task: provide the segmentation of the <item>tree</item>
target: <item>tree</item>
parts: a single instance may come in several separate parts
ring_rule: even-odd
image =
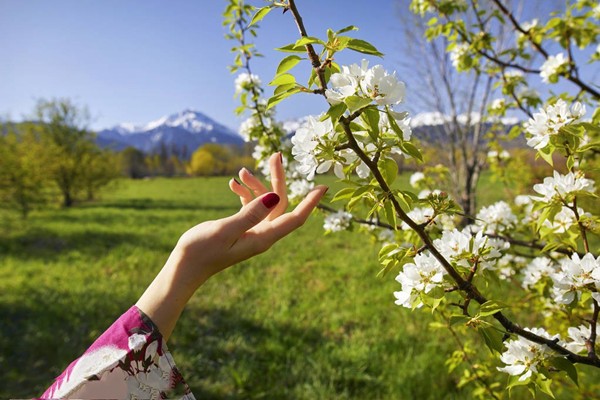
[[[145,177],[149,175],[148,167],[145,160],[145,156],[143,152],[133,147],[128,147],[120,152],[121,163],[122,169],[123,174],[128,177],[134,179],[139,179]]]
[[[40,140],[39,126],[29,123],[18,124],[6,124],[7,133],[0,135],[0,198],[3,204],[18,210],[24,219],[33,209],[44,206],[51,200],[50,185],[51,178],[48,167],[50,160],[46,151]]]
[[[402,62],[401,75],[408,78],[407,84],[412,87],[413,101],[428,111],[427,115],[440,126],[441,136],[437,131],[426,133],[422,139],[436,147],[441,160],[448,168],[450,180],[444,189],[452,194],[464,211],[463,225],[470,224],[477,211],[476,197],[476,189],[482,169],[486,163],[489,141],[493,140],[498,132],[487,112],[487,105],[493,93],[493,87],[497,81],[496,77],[484,75],[478,68],[462,74],[457,72],[454,67],[456,59],[446,52],[449,42],[443,37],[427,40],[424,35],[428,28],[420,17],[408,12],[408,5],[402,2],[399,14],[404,35],[401,44],[405,54],[411,54],[410,60]],[[505,37],[504,27],[500,26],[497,33],[498,38]],[[416,69],[420,70],[419,74],[411,73]]]
[[[192,156],[186,171],[189,175],[196,176],[211,176],[215,175],[218,168],[217,160],[209,150],[208,150],[201,147],[194,152]]]
[[[63,199],[62,203],[64,207],[71,207],[79,196],[83,193],[89,195],[98,188],[107,184],[115,175],[107,168],[99,168],[95,157],[101,153],[94,141],[94,134],[87,129],[89,114],[86,108],[79,107],[67,99],[39,100],[34,113],[41,127],[42,135],[52,160],[50,167],[54,180],[60,191]],[[96,170],[85,171],[88,166]],[[97,173],[106,173],[101,178]]]
[[[322,118],[309,118],[291,140],[293,160],[285,163],[309,181],[332,168],[345,185],[331,199],[341,208],[323,207],[332,213],[326,217],[324,227],[331,232],[347,229],[358,224],[369,226],[363,231],[383,243],[379,255],[383,275],[394,270],[400,289],[394,293],[398,305],[411,309],[428,308],[440,319],[439,325],[460,348],[447,362],[451,370],[460,366],[463,372],[459,385],[472,385],[475,398],[501,398],[523,386],[534,396],[542,392],[553,397],[553,389],[568,397],[576,392],[583,397],[599,391],[597,380],[587,379],[584,387],[579,378],[600,367],[598,336],[600,309],[600,256],[592,243],[598,240],[600,221],[594,177],[600,145],[600,94],[580,64],[599,62],[600,6],[589,0],[574,1],[544,21],[520,21],[514,11],[502,1],[412,0],[411,9],[428,19],[426,33],[430,39],[443,35],[449,43],[447,49],[457,71],[473,71],[484,79],[496,78],[503,97],[488,104],[488,112],[501,118],[508,109],[519,109],[530,119],[512,129],[509,139],[522,134],[535,153],[555,170],[526,194],[479,209],[474,223],[459,230],[452,218],[463,210],[444,192],[417,194],[407,187],[397,187],[397,154],[423,161],[423,155],[415,144],[408,123],[408,113],[395,109],[404,99],[405,85],[380,65],[370,66],[367,61],[341,66],[335,63],[335,53],[347,50],[382,57],[374,45],[348,35],[355,27],[327,31],[324,38],[308,35],[295,1],[272,1],[256,11],[241,0],[231,0],[224,15],[236,45],[235,69],[245,65],[255,51],[245,40],[246,33],[256,34],[257,24],[274,9],[283,9],[298,27],[300,39],[279,48],[285,54],[271,83],[276,88],[264,107],[271,113],[277,103],[297,93],[311,93],[326,101]],[[576,90],[542,96],[527,85],[535,76],[548,85],[564,80]],[[297,81],[291,69],[304,64],[312,71],[307,83]],[[510,45],[501,47],[495,33],[498,25],[514,35]],[[491,352],[478,354],[472,333],[476,334]],[[251,84],[243,88],[249,96],[258,92],[259,79],[251,79]],[[241,108],[254,114],[261,111],[242,99]],[[558,170],[553,160],[562,156],[567,170]],[[591,119],[585,121],[586,105],[594,107]],[[499,371],[508,376],[508,380],[498,377]]]

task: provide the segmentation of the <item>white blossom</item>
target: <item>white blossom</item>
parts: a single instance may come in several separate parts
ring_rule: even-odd
[[[470,47],[468,43],[462,43],[455,45],[450,52],[450,57],[453,67],[458,70],[460,65],[461,59],[468,53],[469,47]]]
[[[507,365],[497,369],[514,376],[520,376],[519,381],[524,381],[531,377],[532,373],[538,372],[538,367],[541,363],[554,354],[548,346],[536,343],[519,336],[518,338],[506,341],[505,345],[507,349],[500,357],[501,361]],[[550,340],[560,339],[559,335],[550,336],[543,328],[525,328],[525,330]]]
[[[527,260],[521,256],[516,256],[509,253],[505,253],[501,258],[497,260],[497,269],[499,278],[506,280],[515,275],[516,271],[515,266],[524,264]]]
[[[244,73],[239,74],[235,80],[235,93],[238,94],[244,90],[248,90],[255,85],[257,87],[261,85],[261,80],[257,75],[253,74],[249,74],[246,72],[242,72]]]
[[[531,196],[527,195],[517,195],[515,198],[514,203],[519,207],[523,207],[527,205],[531,205],[532,203],[532,201]]]
[[[309,180],[313,180],[315,174],[319,165],[317,157],[320,153],[318,147],[328,135],[333,134],[333,128],[330,118],[324,121],[320,121],[314,117],[309,116],[306,121],[296,132],[291,141],[293,145],[292,150],[293,155],[298,164],[297,170]]]
[[[540,75],[544,83],[550,83],[551,79],[554,75],[558,73],[559,69],[564,65],[568,63],[568,60],[564,57],[563,53],[559,53],[555,56],[549,56],[547,60],[543,63],[540,69]]]
[[[395,73],[389,74],[380,64],[368,69],[368,61],[362,60],[361,65],[353,64],[349,66],[342,66],[341,72],[332,74],[330,79],[331,89],[326,89],[325,94],[329,103],[333,105],[343,102],[347,97],[352,96],[368,97],[372,99],[379,105],[392,105],[400,103],[403,99],[405,94],[405,87],[404,83],[398,80]]]
[[[552,221],[546,219],[543,224],[545,227],[550,228],[553,233],[563,233],[569,230],[570,228],[578,223],[576,216],[572,209],[563,206],[561,210],[554,216]],[[588,216],[591,214],[585,212],[582,208],[578,207],[578,212],[579,216]]]
[[[434,215],[434,210],[430,207],[416,207],[407,213],[408,217],[412,220],[419,225],[431,221]],[[401,224],[401,230],[408,230],[412,229],[403,221]]]
[[[303,179],[291,180],[288,186],[289,192],[289,196],[290,200],[296,200],[304,198],[314,187],[314,182]]]
[[[522,273],[523,275],[522,287],[526,289],[531,288],[544,277],[548,277],[557,271],[552,262],[553,261],[546,257],[536,257],[526,266]]]
[[[549,105],[538,113],[534,113],[532,118],[524,124],[524,128],[530,136],[526,144],[538,150],[544,148],[549,142],[551,136],[558,134],[561,127],[575,122],[584,116],[586,111],[585,106],[577,102],[572,105],[570,111],[566,102],[560,99],[555,104]]]
[[[530,21],[526,21],[521,24],[522,29],[527,32],[538,25],[538,19],[534,19]]]
[[[589,290],[589,286],[594,287],[597,291],[592,293],[592,297],[597,301],[600,301],[600,293],[596,292],[600,289],[600,255],[597,259],[590,253],[585,254],[581,259],[576,252],[569,258],[565,258],[560,261],[558,272],[551,275],[554,284],[553,289],[553,295],[555,302],[563,304],[569,304],[581,298],[582,290]]]
[[[568,327],[568,335],[571,340],[570,342],[566,343],[565,347],[570,351],[577,354],[582,352],[587,351],[586,341],[590,338],[591,334],[591,329],[590,325],[581,325],[578,327]],[[600,333],[600,324],[596,324],[596,331]]]
[[[563,175],[554,170],[553,177],[545,177],[543,183],[534,185],[533,189],[542,196],[533,198],[538,201],[550,202],[555,199],[562,200],[566,199],[567,195],[578,192],[584,192],[595,193],[594,181],[583,177],[583,173],[577,172],[570,172],[565,175]]]
[[[332,232],[336,232],[340,231],[345,230],[349,227],[352,220],[352,214],[342,210],[329,214],[325,218],[323,228],[327,231]]]
[[[444,276],[447,273],[434,256],[428,253],[422,253],[415,256],[413,263],[406,264],[396,278],[396,279],[402,286],[401,290],[393,293],[396,298],[395,304],[409,308],[423,306],[418,297],[420,293],[427,294],[436,287],[442,285]]]
[[[405,84],[397,79],[395,72],[390,75],[381,65],[377,65],[366,71],[364,78],[360,83],[363,93],[370,97],[379,105],[394,105],[402,102],[405,94]]]
[[[510,158],[510,154],[508,151],[504,150],[503,149],[500,153],[496,150],[489,150],[487,154],[487,158],[493,160],[505,160]]]
[[[418,184],[425,179],[425,176],[423,172],[418,171],[418,172],[413,173],[410,178],[410,185],[415,188],[417,188]]]
[[[498,99],[494,99],[490,104],[490,109],[495,110],[500,110],[504,108],[506,103],[504,98],[496,98]]]
[[[444,257],[460,266],[467,268],[471,267],[469,261],[477,255],[479,266],[482,270],[487,269],[495,269],[496,260],[503,255],[499,250],[500,248],[505,249],[508,247],[508,243],[500,240],[492,240],[479,231],[476,235],[472,235],[467,227],[462,232],[456,229],[444,231],[441,238],[434,240],[434,246],[441,252]]]
[[[509,70],[504,72],[504,78],[507,80],[511,81],[515,80],[519,80],[523,78],[523,72],[519,70]]]
[[[517,223],[517,219],[510,207],[505,201],[499,201],[489,206],[481,208],[476,217],[476,225],[480,226],[484,233],[500,233],[515,227]]]
[[[593,15],[596,19],[600,19],[600,3],[596,5],[592,10]]]
[[[404,112],[400,113],[392,111],[389,111],[397,125],[402,131],[402,139],[405,141],[409,141],[412,135],[412,129],[410,125],[410,118],[408,117],[408,113]],[[388,113],[381,113],[378,125],[380,132],[385,133],[387,132],[395,134],[390,124]],[[400,150],[398,153],[403,154]]]

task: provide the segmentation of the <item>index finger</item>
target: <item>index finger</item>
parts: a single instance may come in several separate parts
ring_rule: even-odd
[[[293,211],[282,215],[272,221],[264,234],[267,235],[269,241],[275,242],[303,225],[328,189],[328,187],[323,185],[319,185],[312,190],[296,207]]]

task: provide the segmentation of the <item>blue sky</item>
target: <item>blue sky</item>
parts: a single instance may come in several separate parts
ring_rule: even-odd
[[[226,68],[234,60],[230,49],[233,43],[226,40],[221,14],[227,4],[225,0],[0,0],[0,119],[22,120],[32,113],[36,99],[65,97],[88,107],[92,115],[91,128],[99,129],[125,122],[142,124],[188,108],[196,109],[236,130],[241,120],[232,113],[238,104],[234,97],[234,78]],[[403,36],[398,14],[407,11],[408,0],[296,0],[310,36],[325,37],[326,28],[339,29],[353,23],[361,29],[350,35],[369,41],[387,56],[383,59],[371,58],[371,64],[381,63],[389,70],[399,70],[402,59],[409,60],[411,56],[402,53]],[[272,79],[278,62],[285,55],[272,49],[295,41],[299,36],[291,15],[274,11],[263,20],[256,45],[266,58],[254,59],[252,67],[265,83]],[[322,112],[325,106],[321,96],[300,95],[278,105],[278,118],[284,120]],[[547,16],[549,8],[562,4],[559,0],[527,0],[538,6],[524,11]],[[358,62],[365,56],[354,52],[344,52],[335,60],[342,64]],[[599,71],[592,66],[580,72],[597,83]],[[417,88],[408,88],[406,109],[413,112],[428,111],[411,108],[411,95]],[[409,75],[398,74],[408,84],[418,71],[411,71]],[[545,90],[574,90],[562,84]],[[257,0],[252,4],[263,5],[263,1]]]
[[[227,2],[223,0],[101,0],[0,0],[0,117],[19,120],[31,113],[37,98],[67,97],[89,108],[93,119],[91,126],[95,129],[111,126],[121,122],[144,123],[187,108],[197,109],[220,122],[235,128],[241,121],[232,113],[238,102],[233,98],[234,78],[227,69],[233,57],[229,50],[233,43],[226,40],[221,14]],[[377,61],[392,70],[400,33],[396,16],[398,12],[394,0],[298,0],[298,6],[304,18],[309,34],[324,37],[327,26],[338,29],[351,23],[361,28],[353,36],[370,41],[386,54],[386,59]],[[256,45],[266,57],[255,61],[252,68],[266,82],[270,81],[281,55],[271,49],[294,41],[299,37],[290,13],[283,14],[272,12],[263,22]],[[322,111],[323,99],[307,95],[277,108],[280,119],[292,118]],[[363,56],[353,52],[339,62],[358,62]]]

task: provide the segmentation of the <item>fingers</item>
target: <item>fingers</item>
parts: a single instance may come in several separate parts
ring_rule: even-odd
[[[240,180],[255,194],[253,195],[257,197],[266,193],[269,191],[261,181],[255,176],[246,168],[242,168],[239,173]]]
[[[274,220],[286,211],[288,204],[287,189],[285,173],[283,166],[282,154],[279,152],[272,155],[269,160],[272,190],[279,195],[280,199],[279,203],[273,211],[268,217],[269,220]]]
[[[253,200],[254,197],[248,188],[244,186],[236,179],[232,178],[229,182],[229,186],[232,191],[239,196],[243,207],[244,206]]]
[[[313,189],[298,205],[294,210],[270,222],[268,225],[262,226],[253,231],[251,236],[247,237],[245,243],[240,242],[239,244],[250,248],[266,249],[279,240],[304,224],[312,211],[318,204],[321,199],[328,189],[326,186],[320,185]]]
[[[279,196],[272,192],[270,192],[251,201],[243,207],[238,213],[223,220],[223,228],[227,236],[236,240],[249,230],[258,224],[266,218],[280,201]]]

